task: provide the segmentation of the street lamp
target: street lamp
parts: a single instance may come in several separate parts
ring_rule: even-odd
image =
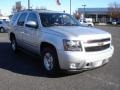
[[[83,14],[84,17],[84,21],[85,19],[85,9],[86,5],[85,4],[81,6],[85,7],[84,8],[84,16]]]
[[[0,10],[0,16],[1,14],[1,8]]]

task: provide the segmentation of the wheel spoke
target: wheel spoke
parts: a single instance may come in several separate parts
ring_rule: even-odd
[[[16,48],[16,44],[14,39],[13,41],[12,39],[11,44],[13,50],[14,52]]]
[[[49,71],[53,69],[53,58],[51,54],[50,53],[46,53],[44,57],[44,64],[45,68]]]

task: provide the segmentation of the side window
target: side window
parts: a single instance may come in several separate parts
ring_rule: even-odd
[[[28,13],[22,13],[17,23],[17,25],[22,26],[24,26],[25,21],[27,14]]]
[[[35,13],[30,13],[28,17],[27,22],[30,21],[36,21],[34,22],[38,23],[37,16]]]
[[[34,13],[30,13],[27,19],[27,23],[31,23],[31,25],[26,24],[26,27],[33,28],[38,28],[38,24],[37,15]],[[34,23],[34,24],[33,25],[33,23]]]
[[[11,19],[11,24],[14,24],[17,19],[19,15],[19,13],[15,14],[14,14]]]
[[[72,25],[76,24],[72,19],[72,18],[67,15],[63,15],[63,20],[64,24],[68,25]]]

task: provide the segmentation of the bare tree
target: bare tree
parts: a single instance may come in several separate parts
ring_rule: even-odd
[[[22,10],[26,9],[23,5],[22,7],[20,0],[19,2],[15,2],[17,3],[12,7],[12,13],[18,12]]]
[[[17,12],[16,7],[14,6],[12,6],[12,13]]]
[[[110,3],[108,8],[108,12],[110,16],[111,17],[116,19],[120,18],[120,3],[114,2],[112,3]]]
[[[81,14],[76,10],[73,14],[73,15],[78,21],[80,18]]]

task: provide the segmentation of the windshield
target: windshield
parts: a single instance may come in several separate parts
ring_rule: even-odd
[[[78,21],[74,19],[71,15],[62,13],[40,13],[41,22],[44,27],[57,26],[79,26],[80,25]]]

